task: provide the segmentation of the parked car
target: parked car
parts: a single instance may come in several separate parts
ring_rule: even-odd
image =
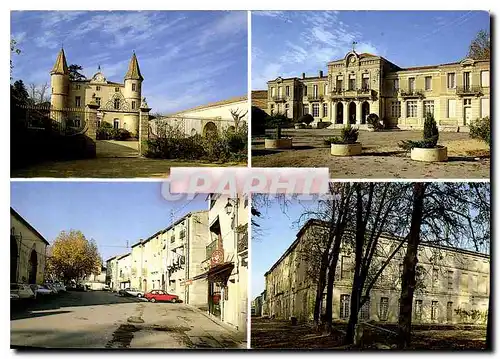
[[[177,295],[171,294],[168,293],[162,290],[153,290],[147,293],[146,293],[144,297],[149,301],[154,303],[155,302],[170,302],[174,303],[179,302],[179,299]]]
[[[10,290],[11,288],[11,294],[15,294],[16,295],[21,299],[32,299],[36,298],[36,294],[33,291],[28,284],[16,283],[11,283]]]
[[[46,296],[54,294],[54,292],[50,289],[45,286],[41,285],[33,284],[35,285],[31,285],[32,290],[35,292],[37,296]]]
[[[43,286],[51,291],[52,291],[53,294],[58,294],[58,291],[54,285],[50,283],[44,283],[44,285]]]
[[[57,282],[53,284],[54,286],[58,291],[59,292],[65,292],[67,291],[65,286],[63,286],[65,285],[59,282]]]
[[[118,294],[121,296],[131,296],[140,298],[144,296],[143,292],[137,289],[133,288],[127,288],[119,290]]]

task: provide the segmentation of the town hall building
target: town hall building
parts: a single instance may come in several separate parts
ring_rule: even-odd
[[[367,127],[366,119],[369,114],[373,113],[378,115],[388,128],[412,129],[423,129],[425,113],[431,112],[441,130],[467,131],[470,122],[490,115],[490,61],[467,59],[457,62],[438,65],[402,68],[382,57],[368,53],[358,53],[353,49],[341,59],[327,63],[328,73],[319,72],[317,76],[307,77],[304,72],[301,78],[296,77],[286,78],[279,77],[268,82],[267,113],[272,114],[280,113],[295,121],[305,114],[311,114],[314,118],[313,127],[340,128],[349,123],[363,128]]]

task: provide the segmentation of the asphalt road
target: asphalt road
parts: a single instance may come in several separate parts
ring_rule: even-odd
[[[32,303],[26,303],[19,308],[11,310],[11,347],[16,348],[28,347],[45,348],[113,348],[122,349],[127,348],[156,349],[215,348],[246,348],[243,335],[222,326],[212,320],[199,310],[182,303],[151,303],[141,299],[126,297],[121,297],[114,293],[98,291],[90,292],[69,292]]]

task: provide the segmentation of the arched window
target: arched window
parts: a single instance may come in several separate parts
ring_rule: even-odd
[[[120,120],[117,118],[115,118],[113,122],[113,125],[114,129],[119,129]]]

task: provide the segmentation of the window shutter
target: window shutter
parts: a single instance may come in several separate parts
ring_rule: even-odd
[[[453,118],[456,117],[456,100],[454,99],[449,99],[448,102],[448,116],[449,118]]]
[[[489,84],[490,80],[489,75],[489,71],[482,71],[481,74],[481,86],[483,87],[487,87],[491,86]]]
[[[483,117],[483,118],[490,115],[490,102],[489,98],[482,98],[481,101],[481,117]]]

